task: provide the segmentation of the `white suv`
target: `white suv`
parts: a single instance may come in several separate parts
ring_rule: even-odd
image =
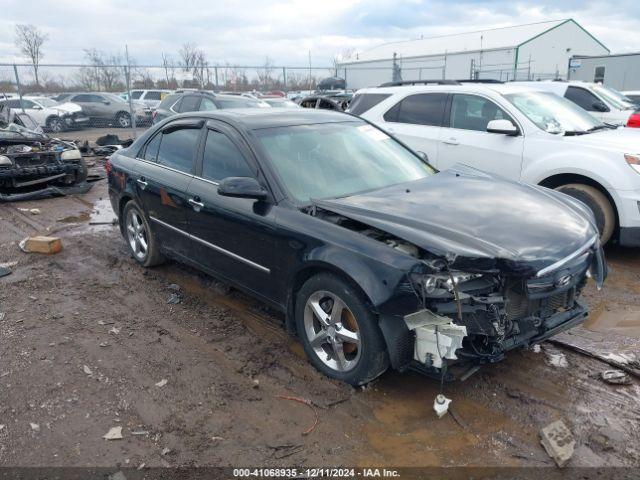
[[[132,90],[131,93],[132,100],[135,100],[143,104],[151,110],[155,110],[166,96],[174,92],[170,90],[161,90],[156,89],[152,90]]]
[[[618,125],[633,126],[629,122],[630,117],[638,107],[621,93],[613,89],[600,84],[577,81],[541,81],[539,82],[514,82],[515,85],[528,86],[537,90],[549,91],[559,96],[564,97],[576,104],[603,122]]]
[[[443,169],[462,163],[518,181],[557,189],[582,201],[592,209],[604,244],[614,235],[620,245],[640,246],[640,130],[607,126],[571,102],[554,94],[511,84],[449,84],[429,86],[398,86],[363,89],[358,91],[351,104],[349,111],[379,126],[417,151],[424,152],[435,167]]]

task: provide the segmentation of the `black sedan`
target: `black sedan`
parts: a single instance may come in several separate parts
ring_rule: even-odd
[[[453,362],[481,363],[498,361],[512,348],[531,345],[584,320],[588,312],[578,298],[589,276],[601,287],[607,271],[592,214],[583,204],[559,192],[507,181],[464,166],[437,173],[425,159],[379,129],[358,118],[343,113],[303,110],[280,111],[256,110],[188,113],[169,118],[145,133],[128,148],[114,153],[108,166],[110,198],[132,256],[148,268],[170,256],[223,279],[285,313],[287,329],[299,336],[311,363],[327,375],[356,385],[371,381],[390,365],[397,369],[415,368],[438,374]]]

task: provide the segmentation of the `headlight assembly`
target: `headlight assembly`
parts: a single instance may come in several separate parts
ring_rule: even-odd
[[[0,167],[5,166],[12,166],[13,164],[13,163],[9,157],[2,155],[0,155]]]
[[[61,153],[61,160],[64,161],[77,161],[81,160],[81,154],[79,150],[77,149],[68,149],[70,150],[66,150]]]
[[[442,273],[427,275],[420,277],[421,286],[426,294],[431,294],[435,293],[439,290],[444,290],[448,292],[454,292],[454,286],[482,276],[481,274],[468,273],[456,271],[452,271],[451,274],[447,273]]]
[[[627,163],[638,173],[640,173],[640,155],[638,154],[625,154],[624,157]]]

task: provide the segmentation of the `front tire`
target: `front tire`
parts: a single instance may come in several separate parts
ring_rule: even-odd
[[[385,343],[377,323],[377,319],[364,296],[339,277],[324,273],[310,278],[299,291],[296,298],[295,315],[297,331],[306,354],[311,364],[327,376],[356,386],[368,383],[380,375],[388,368],[389,362]]]
[[[610,239],[615,229],[616,219],[614,208],[608,198],[598,189],[590,185],[576,184],[561,185],[555,189],[559,191],[579,200],[588,206],[594,214],[597,227],[600,233],[600,241],[602,245],[606,244]]]
[[[129,128],[131,125],[131,117],[129,113],[125,112],[121,112],[117,114],[115,121],[116,121],[116,125],[121,128]]]
[[[143,266],[150,267],[161,264],[164,260],[158,244],[146,218],[141,208],[132,200],[125,205],[121,219],[123,234],[130,252],[136,261]]]
[[[47,119],[46,124],[47,127],[50,132],[54,133],[58,133],[62,131],[64,127],[63,121],[58,117],[56,116],[52,116]]]

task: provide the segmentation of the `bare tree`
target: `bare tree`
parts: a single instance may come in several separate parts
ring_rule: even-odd
[[[33,66],[36,86],[39,84],[39,76],[38,72],[40,62],[43,56],[42,47],[48,36],[33,25],[27,24],[17,24],[15,28],[15,43],[23,55],[29,58]]]
[[[179,51],[180,61],[180,65],[185,72],[192,72],[197,60],[198,52],[197,46],[190,42],[188,42],[183,44]]]
[[[89,63],[89,67],[82,67],[78,79],[83,86],[92,88],[102,89],[106,91],[113,91],[123,88],[122,78],[123,72],[119,65],[123,62],[119,55],[111,54],[95,49],[89,49],[85,51],[85,57]]]
[[[261,68],[258,69],[257,72],[258,79],[261,85],[265,88],[267,88],[269,83],[273,82],[272,81],[271,75],[274,69],[273,62],[267,55]]]
[[[162,63],[165,74],[166,84],[170,85],[172,80],[174,79],[174,71],[175,65],[173,60],[171,56],[166,54],[162,51]]]

